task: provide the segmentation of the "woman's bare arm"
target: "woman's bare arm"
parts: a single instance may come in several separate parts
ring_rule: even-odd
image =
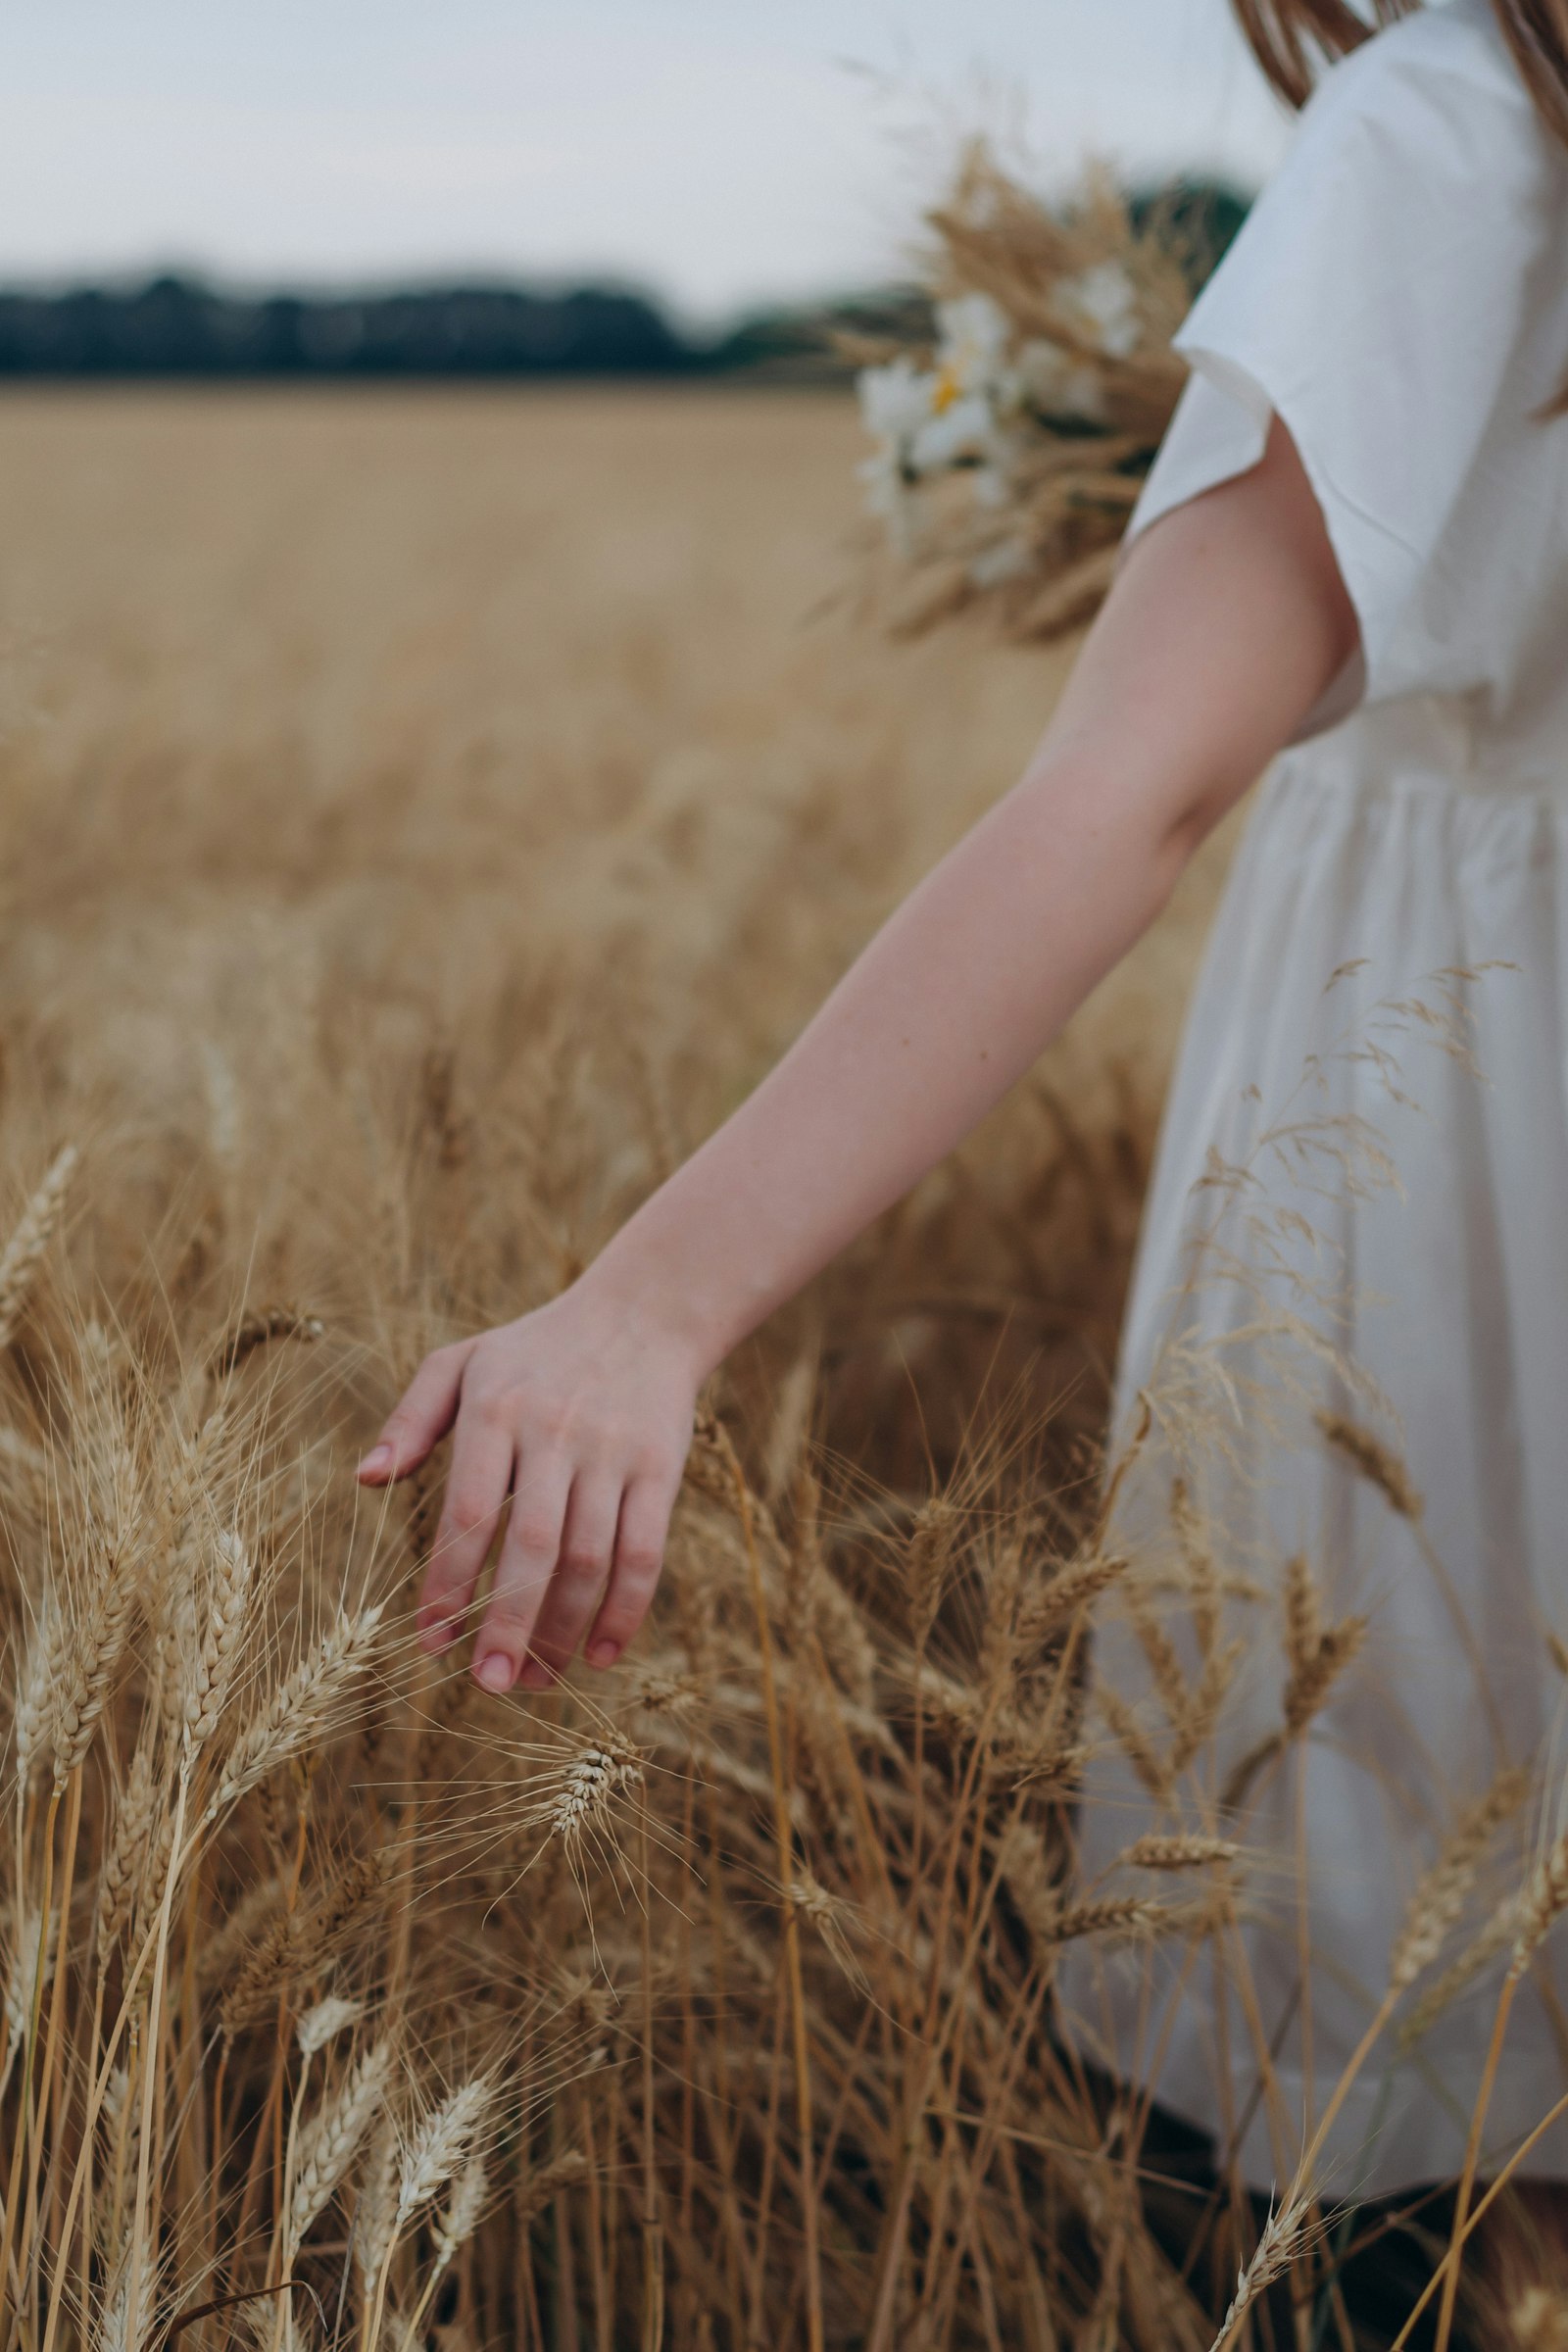
[[[702,1381],[734,1347],[962,1138],[1038,1056],[1089,992],[1152,923],[1200,838],[1242,795],[1354,651],[1357,622],[1290,436],[1277,423],[1260,466],[1168,514],[1134,543],[1042,743],[1021,779],[894,913],[754,1096],[634,1215],[573,1286],[547,1307],[427,1358],[360,1471],[371,1485],[406,1474],[452,1429],[454,1448],[443,1519],[420,1605],[421,1635],[432,1647],[456,1638],[510,1494],[514,1498],[474,1667],[487,1689],[549,1682],[591,1627],[589,1660],[608,1665],[636,1631],[652,1597]]]

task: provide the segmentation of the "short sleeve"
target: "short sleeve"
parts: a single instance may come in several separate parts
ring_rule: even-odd
[[[1286,158],[1174,340],[1194,370],[1129,524],[1128,539],[1190,497],[1248,470],[1260,460],[1273,414],[1288,425],[1319,504],[1360,628],[1360,651],[1299,731],[1303,737],[1338,721],[1359,703],[1407,689],[1390,663],[1401,627],[1478,458],[1526,326],[1531,270],[1548,230],[1546,134],[1484,0],[1454,0],[1387,28],[1329,71],[1304,111]]]

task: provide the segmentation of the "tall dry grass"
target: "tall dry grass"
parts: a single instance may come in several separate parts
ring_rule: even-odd
[[[1224,2187],[1152,2191],[1143,2103],[1093,2078],[1050,2034],[1053,1977],[1068,1946],[1186,1949],[1228,1936],[1246,1889],[1245,1829],[1140,1837],[1102,1884],[1072,1884],[1065,1808],[1105,1711],[1089,1703],[1091,1616],[1130,1575],[1106,1544],[1095,1448],[1159,1089],[1223,841],[1147,945],[976,1139],[744,1352],[707,1401],[652,1628],[618,1671],[541,1700],[498,1702],[410,1645],[412,1584],[437,1519],[435,1479],[367,1504],[350,1467],[391,1391],[432,1341],[547,1297],[762,1069],[889,906],[1016,769],[1046,714],[1060,662],[964,636],[894,648],[811,618],[834,587],[857,423],[836,401],[472,397],[19,399],[0,409],[4,648],[0,1357],[0,1513],[9,1550],[0,2297],[11,2346],[699,2346],[1191,2347],[1392,2341],[1421,2281],[1379,2336],[1346,2303],[1359,2240],[1305,2165],[1272,2219]],[[1108,1726],[1166,1787],[1193,1768],[1226,1691],[1221,1579],[1176,1494],[1182,1575],[1139,1620],[1166,1729]],[[1485,1867],[1530,1791],[1506,1785],[1462,1821],[1415,1904],[1378,2034],[1429,2025],[1484,1940]],[[1289,1702],[1264,1772],[1286,1768],[1355,1646],[1303,1563],[1281,1581]],[[1547,2343],[1561,2316],[1552,2278],[1526,2262],[1490,2340]],[[1568,1881],[1550,1847],[1501,1932],[1522,1972]],[[1323,1432],[1404,1510],[1419,1502],[1356,1423]]]

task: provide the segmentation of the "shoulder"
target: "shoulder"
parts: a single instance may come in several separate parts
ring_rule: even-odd
[[[1555,160],[1554,141],[1522,76],[1488,0],[1431,0],[1386,27],[1325,71],[1300,119],[1299,143],[1306,150],[1361,132],[1377,139],[1389,153],[1408,159],[1412,149],[1431,158],[1434,170],[1475,168],[1504,147],[1515,165],[1539,169]]]
[[[1553,134],[1537,106],[1487,0],[1443,0],[1389,24],[1326,71],[1302,112],[1284,159],[1256,206],[1255,245],[1301,236],[1337,241],[1340,268],[1383,254],[1425,255],[1435,284],[1459,270],[1494,266],[1527,267],[1532,256],[1560,246],[1568,194],[1568,148]]]
[[[1308,103],[1284,159],[1174,340],[1184,357],[1235,358],[1276,391],[1322,399],[1335,384],[1344,407],[1330,438],[1338,448],[1363,431],[1365,368],[1384,363],[1433,394],[1414,408],[1419,433],[1403,427],[1413,463],[1441,413],[1480,431],[1497,399],[1512,353],[1523,350],[1537,315],[1555,325],[1568,286],[1563,258],[1568,248],[1568,151],[1545,124],[1486,0],[1447,0],[1396,21],[1328,70]]]

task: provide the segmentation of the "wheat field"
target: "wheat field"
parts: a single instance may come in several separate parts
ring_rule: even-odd
[[[1062,1815],[1082,1749],[1085,1610],[1120,1567],[1100,1555],[1096,1446],[1161,1092],[1232,829],[1207,847],[1154,932],[973,1140],[741,1352],[707,1399],[653,1624],[614,1675],[500,1702],[414,1652],[411,1604],[440,1478],[368,1503],[351,1467],[399,1385],[430,1345],[547,1298],[763,1071],[901,895],[1019,770],[1071,655],[998,646],[979,625],[893,643],[861,610],[850,404],[822,394],[30,394],[0,403],[1,1176],[12,1240],[0,1261],[0,1494],[10,1563],[0,2264],[8,2347],[479,2347],[1025,2346],[1032,2352],[1371,2343],[1331,2280],[1278,2320],[1267,2284],[1309,2232],[1222,2199],[1173,2242],[1089,2082],[1048,2033],[1053,1957],[1069,1936],[1155,1932],[1148,1896],[1082,1899],[1062,1877]],[[1148,1871],[1222,1878],[1235,1849],[1142,1854]]]

